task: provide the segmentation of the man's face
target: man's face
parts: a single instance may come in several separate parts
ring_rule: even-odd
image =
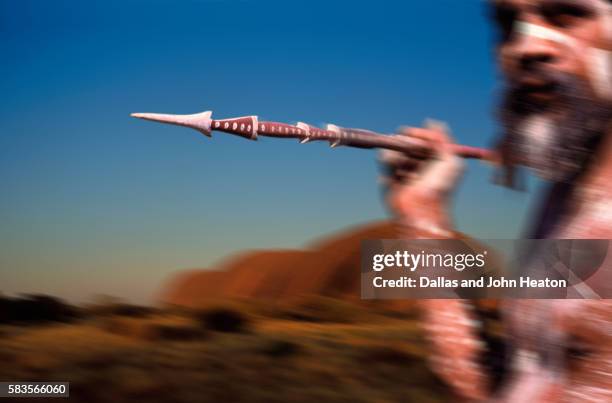
[[[506,91],[502,114],[506,128],[515,143],[521,143],[521,149],[514,152],[524,155],[517,162],[545,171],[552,169],[563,173],[554,166],[557,158],[568,164],[568,171],[576,170],[577,166],[570,167],[576,160],[575,152],[585,153],[593,133],[589,126],[594,119],[605,120],[612,100],[612,0],[493,0],[493,15],[500,34],[497,53],[501,69],[505,77]]]
[[[603,52],[612,50],[612,4],[607,0],[496,0],[494,16],[500,32],[500,40],[498,54],[500,65],[508,81],[524,89],[526,97],[543,106],[555,102],[554,83],[543,79],[539,73],[543,71],[552,74],[558,73],[573,76],[587,84],[592,96],[599,98],[605,98],[610,95],[605,93],[610,84],[604,82],[604,72],[596,70],[603,62],[600,58]],[[609,80],[610,74],[609,70],[606,76]]]

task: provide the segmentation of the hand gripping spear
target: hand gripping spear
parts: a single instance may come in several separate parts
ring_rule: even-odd
[[[208,111],[190,115],[179,115],[148,113],[134,113],[130,116],[138,118],[192,128],[209,137],[212,131],[219,131],[240,136],[252,140],[257,140],[257,136],[265,136],[281,138],[294,138],[299,140],[301,144],[311,141],[328,141],[331,147],[344,146],[369,149],[374,148],[380,148],[409,153],[418,151],[427,153],[430,149],[429,145],[423,140],[400,135],[385,135],[362,129],[343,128],[332,124],[327,125],[326,129],[322,129],[300,122],[295,125],[266,121],[259,121],[257,116],[248,116],[221,120],[211,119],[212,111]],[[462,157],[489,160],[494,160],[493,152],[485,149],[461,145],[455,145],[455,153]]]

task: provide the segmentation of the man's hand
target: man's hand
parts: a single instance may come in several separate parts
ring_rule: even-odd
[[[379,159],[385,168],[387,174],[384,180],[388,187],[387,202],[391,210],[403,224],[424,231],[439,235],[450,232],[453,228],[448,210],[449,200],[463,172],[464,165],[462,159],[452,152],[453,141],[443,123],[428,121],[424,128],[402,128],[399,134],[420,139],[429,142],[432,152],[426,154],[418,151],[408,154],[387,150],[382,151],[379,155]]]

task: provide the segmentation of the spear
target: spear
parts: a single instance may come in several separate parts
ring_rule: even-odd
[[[206,111],[200,113],[188,115],[180,115],[149,113],[134,113],[130,116],[137,118],[192,128],[209,137],[212,131],[218,131],[236,135],[251,140],[257,140],[258,136],[264,136],[280,138],[291,138],[298,139],[302,144],[312,141],[328,141],[331,147],[344,146],[369,149],[378,148],[393,150],[408,153],[418,151],[428,153],[431,147],[423,140],[400,135],[386,135],[363,129],[345,128],[330,124],[324,130],[299,121],[296,125],[267,121],[259,121],[257,116],[248,116],[218,120],[211,118],[212,112]],[[462,157],[489,160],[493,160],[495,155],[492,151],[480,148],[462,145],[454,145],[454,153]]]

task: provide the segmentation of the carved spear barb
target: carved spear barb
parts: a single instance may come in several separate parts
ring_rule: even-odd
[[[425,141],[400,135],[386,135],[362,129],[345,128],[330,124],[323,129],[300,122],[295,125],[268,121],[259,121],[257,116],[249,116],[218,120],[211,118],[212,112],[207,111],[190,115],[179,115],[148,113],[132,113],[132,117],[192,128],[209,137],[212,131],[218,131],[236,135],[252,140],[257,140],[258,136],[265,136],[281,138],[296,138],[302,143],[313,141],[328,141],[331,147],[344,146],[369,149],[376,148],[388,149],[407,153],[416,151],[429,152],[429,146]],[[461,145],[455,145],[455,153],[460,157],[493,160],[493,152],[485,149]]]

